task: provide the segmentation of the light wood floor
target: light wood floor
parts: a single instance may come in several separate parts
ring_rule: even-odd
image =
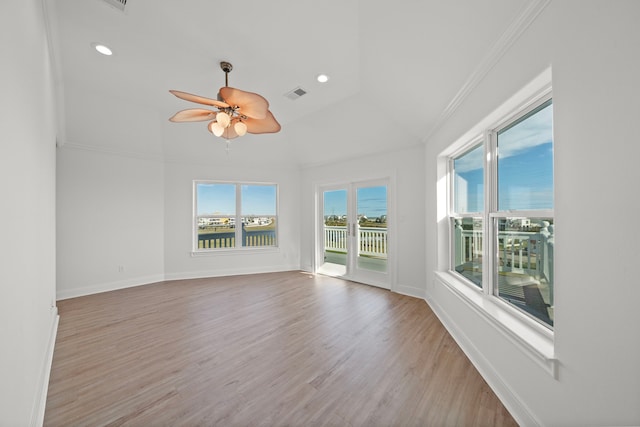
[[[255,275],[165,282],[58,302],[61,317],[56,344],[45,417],[45,426],[352,426],[512,426],[517,425],[423,300],[334,278],[298,272],[286,272]]]

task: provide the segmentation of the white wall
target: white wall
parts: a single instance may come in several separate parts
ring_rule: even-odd
[[[292,163],[287,154],[277,155],[286,142],[271,138],[266,141],[253,141],[251,137],[234,142],[227,155],[223,143],[200,127],[175,125],[139,106],[154,130],[146,136],[136,128],[132,135],[150,140],[135,142],[130,150],[118,143],[110,148],[99,131],[94,138],[92,132],[68,134],[69,142],[58,149],[58,192],[57,196],[58,228],[58,274],[57,297],[61,299],[161,281],[167,279],[177,279],[299,269],[299,169],[286,165]],[[191,256],[192,216],[192,183],[195,179],[232,180],[278,183],[280,193],[279,218],[279,248],[274,251],[238,254],[220,253],[195,257]],[[117,138],[116,133],[110,132],[111,137]]]
[[[57,202],[57,248],[58,252],[57,295],[61,299],[164,280],[164,164],[157,160],[115,155],[87,149],[70,148],[64,146],[58,149],[57,164],[58,185]]]
[[[294,270],[299,268],[300,259],[299,232],[301,211],[300,204],[299,169],[290,169],[280,166],[265,168],[258,166],[243,166],[237,162],[241,158],[240,151],[232,147],[228,166],[221,165],[222,161],[217,164],[174,162],[168,162],[165,166],[165,216],[164,233],[165,273],[167,279],[177,279],[231,275],[273,271]],[[192,256],[193,192],[193,180],[211,180],[277,183],[279,188],[278,227],[279,246],[276,250],[256,251],[247,253],[220,252],[199,256]]]
[[[635,267],[638,255],[634,215],[640,207],[637,185],[640,181],[640,170],[637,166],[640,150],[635,124],[640,116],[640,57],[637,53],[640,45],[640,1],[563,1],[552,3],[515,44],[447,122],[427,143],[427,262],[428,302],[442,309],[458,341],[467,343],[471,359],[481,368],[488,381],[508,403],[515,416],[523,423],[550,426],[640,425],[640,309],[640,291]],[[552,65],[554,100],[556,253],[555,334],[555,354],[559,361],[558,379],[553,378],[434,278],[433,272],[437,267],[436,160],[439,153],[549,65]]]
[[[0,145],[2,149],[0,156],[0,342],[0,426],[38,425],[44,413],[44,400],[48,379],[48,371],[57,321],[57,312],[55,306],[55,121],[53,83],[43,19],[42,6],[40,0],[28,0],[21,2],[3,2],[0,6],[0,43],[3,59],[0,69]]]
[[[395,177],[395,186],[389,193],[389,203],[394,203],[397,218],[388,218],[396,224],[395,280],[391,285],[392,290],[403,293],[420,297],[424,297],[424,264],[425,248],[423,240],[425,229],[424,148],[420,146],[377,155],[363,155],[356,159],[303,169],[302,177],[302,224],[300,229],[301,237],[301,267],[309,272],[313,270],[315,217],[316,213],[315,192],[318,185],[355,182],[367,179],[387,177],[391,175]]]

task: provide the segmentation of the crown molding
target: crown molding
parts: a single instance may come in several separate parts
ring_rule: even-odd
[[[355,154],[350,156],[344,156],[339,159],[333,159],[314,162],[310,162],[298,163],[299,169],[303,170],[316,168],[339,164],[348,163],[358,159],[362,159],[362,155]],[[368,153],[367,157],[372,157],[389,155],[417,149],[423,149],[425,144],[418,142],[420,143],[413,144],[398,148],[392,147],[379,151],[372,151]]]
[[[67,142],[58,143],[57,148],[60,150],[73,150],[90,152],[119,157],[139,159],[167,164],[192,165],[195,166],[212,166],[211,162],[205,160],[183,159],[172,158],[164,155],[164,153],[154,153],[135,151],[124,150],[120,149],[101,146],[96,146],[65,141]],[[281,164],[277,167],[282,170],[299,170],[300,166],[296,163],[291,166],[285,164]]]
[[[515,42],[535,20],[539,15],[548,5],[553,0],[534,0],[526,4],[516,18],[505,31],[497,40],[489,51],[484,57],[440,115],[435,124],[423,139],[423,143],[426,143],[431,137],[455,112],[469,95],[486,76],[505,54]]]
[[[164,162],[163,153],[154,153],[131,151],[90,145],[75,143],[67,141],[58,144],[58,149],[62,149],[77,150],[93,152],[115,156],[133,158],[152,161]]]

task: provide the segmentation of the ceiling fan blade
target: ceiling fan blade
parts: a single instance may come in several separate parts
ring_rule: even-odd
[[[252,134],[273,133],[279,132],[281,129],[281,127],[271,112],[267,109],[267,115],[265,119],[255,119],[249,118],[242,121],[247,125],[247,132]]]
[[[229,105],[239,107],[238,112],[242,115],[255,119],[266,119],[269,106],[268,101],[260,95],[253,93],[226,86],[219,89],[221,99],[222,98]]]
[[[227,126],[229,127],[225,128],[223,133],[220,137],[224,139],[230,140],[239,137],[233,126]],[[212,125],[217,122],[216,121],[212,121],[208,124],[207,128],[209,132],[213,134]]]
[[[205,109],[201,109],[188,109],[180,111],[170,118],[169,121],[174,122],[193,122],[211,120],[215,118],[217,113],[213,111]]]
[[[216,100],[180,91],[170,90],[170,92],[177,97],[188,101],[222,108],[226,108],[229,107],[229,104]]]

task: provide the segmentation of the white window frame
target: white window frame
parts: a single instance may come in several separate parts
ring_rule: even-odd
[[[192,241],[192,256],[226,253],[237,253],[256,252],[275,251],[279,250],[279,229],[280,227],[278,214],[279,210],[279,184],[271,182],[220,181],[218,180],[193,180],[193,193],[192,198],[193,202]],[[231,216],[226,214],[216,215],[198,215],[198,205],[197,188],[199,184],[210,184],[231,185],[235,185],[235,212],[233,216],[235,220],[235,247],[199,248],[198,221],[199,217],[220,218],[227,218]],[[268,215],[275,217],[276,224],[275,233],[275,245],[255,246],[244,246],[242,239],[242,217],[245,216],[242,211],[242,186],[246,185],[259,186],[270,186],[275,187],[276,199],[276,210],[275,215]]]
[[[450,155],[447,163],[448,175],[448,204],[447,208],[449,225],[449,271],[453,274],[458,275],[460,279],[465,281],[470,284],[475,288],[481,290],[487,282],[485,275],[485,269],[483,269],[482,281],[483,286],[479,286],[471,282],[455,271],[455,253],[454,249],[455,235],[455,228],[452,222],[456,219],[473,218],[481,217],[483,221],[483,241],[482,254],[487,253],[486,222],[484,212],[486,208],[482,211],[468,212],[455,212],[455,201],[453,175],[451,172],[454,170],[454,160],[481,146],[486,153],[485,138],[481,135],[477,135],[460,149]],[[487,173],[484,167],[484,181],[483,185],[485,190],[484,203],[486,204]]]
[[[444,285],[509,339],[554,377],[557,378],[557,361],[554,355],[554,334],[552,329],[498,297],[497,278],[493,258],[497,256],[497,222],[500,218],[517,216],[538,217],[554,217],[553,210],[497,211],[497,174],[495,157],[498,131],[552,98],[551,83],[551,70],[548,69],[441,153],[438,159],[438,217],[444,219],[438,229],[438,240],[444,243],[438,245],[438,268],[436,272],[436,281]],[[484,175],[484,212],[454,213],[453,175],[453,160],[476,147],[481,140],[484,147],[485,160]],[[453,217],[483,217],[483,267],[481,288],[455,271]]]

